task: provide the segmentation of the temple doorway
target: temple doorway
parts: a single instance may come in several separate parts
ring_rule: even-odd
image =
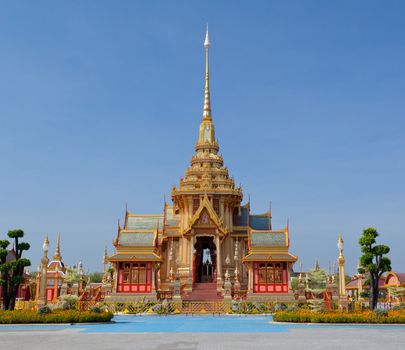
[[[207,283],[215,281],[216,273],[216,248],[213,237],[204,236],[198,237],[194,246],[196,254],[195,261],[195,275],[196,279],[195,282],[200,283]]]

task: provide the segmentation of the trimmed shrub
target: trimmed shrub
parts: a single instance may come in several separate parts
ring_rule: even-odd
[[[113,314],[109,312],[102,313],[98,313],[86,311],[82,311],[70,310],[66,311],[58,310],[52,312],[40,313],[35,311],[21,310],[16,311],[0,311],[0,324],[25,324],[64,323],[77,323],[100,322],[109,322],[113,318]]]
[[[276,312],[283,311],[287,309],[287,305],[283,303],[278,303],[274,305],[274,312]]]
[[[95,306],[93,306],[92,308],[91,306],[90,312],[95,313],[101,313],[101,309],[99,307]]]
[[[47,306],[44,306],[42,307],[37,310],[37,312],[39,315],[43,315],[51,313],[51,309]]]
[[[387,324],[405,324],[405,310],[393,311],[388,311],[387,316],[383,316],[371,311],[345,312],[335,311],[331,311],[315,313],[308,310],[301,310],[296,312],[281,311],[273,314],[273,320],[277,322],[287,322],[310,323],[340,323]]]
[[[296,305],[289,305],[286,309],[287,312],[296,312],[300,310],[300,308]]]
[[[405,310],[405,303],[398,303],[400,304],[396,304],[392,306],[392,310]]]
[[[381,316],[386,317],[388,316],[388,310],[380,308],[378,308],[374,310],[374,312],[377,316]]]

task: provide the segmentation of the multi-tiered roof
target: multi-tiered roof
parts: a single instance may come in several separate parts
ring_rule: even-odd
[[[209,58],[209,52],[210,42],[207,29],[206,37],[204,44],[206,52],[206,63],[205,86],[203,116],[199,129],[199,137],[195,149],[195,153],[192,157],[189,167],[186,169],[185,176],[180,179],[179,188],[174,187],[172,191],[172,198],[175,202],[178,197],[187,193],[202,193],[209,192],[234,195],[240,201],[242,198],[242,192],[241,188],[236,188],[234,179],[229,176],[228,168],[224,166],[224,162],[222,157],[219,153],[219,144],[215,137],[215,127],[213,122],[211,110],[210,93]]]

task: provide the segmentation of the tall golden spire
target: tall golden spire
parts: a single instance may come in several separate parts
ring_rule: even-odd
[[[203,116],[203,120],[212,120],[211,112],[210,99],[209,77],[209,52],[210,42],[209,37],[208,26],[207,24],[204,46],[206,50],[206,68],[205,85],[204,106]]]
[[[60,245],[60,233],[58,233],[56,245],[55,254],[53,257],[53,261],[54,260],[60,261],[61,260]]]

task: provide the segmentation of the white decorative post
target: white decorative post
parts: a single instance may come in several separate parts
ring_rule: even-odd
[[[224,300],[231,300],[232,298],[231,290],[232,286],[230,279],[229,269],[230,261],[231,263],[229,255],[227,256],[225,260],[226,268],[225,277],[224,290]]]
[[[235,241],[235,242],[234,263],[235,261],[234,280],[234,292],[235,290],[237,295],[238,294],[240,290],[239,271],[238,267],[239,265],[239,242],[237,238]]]

